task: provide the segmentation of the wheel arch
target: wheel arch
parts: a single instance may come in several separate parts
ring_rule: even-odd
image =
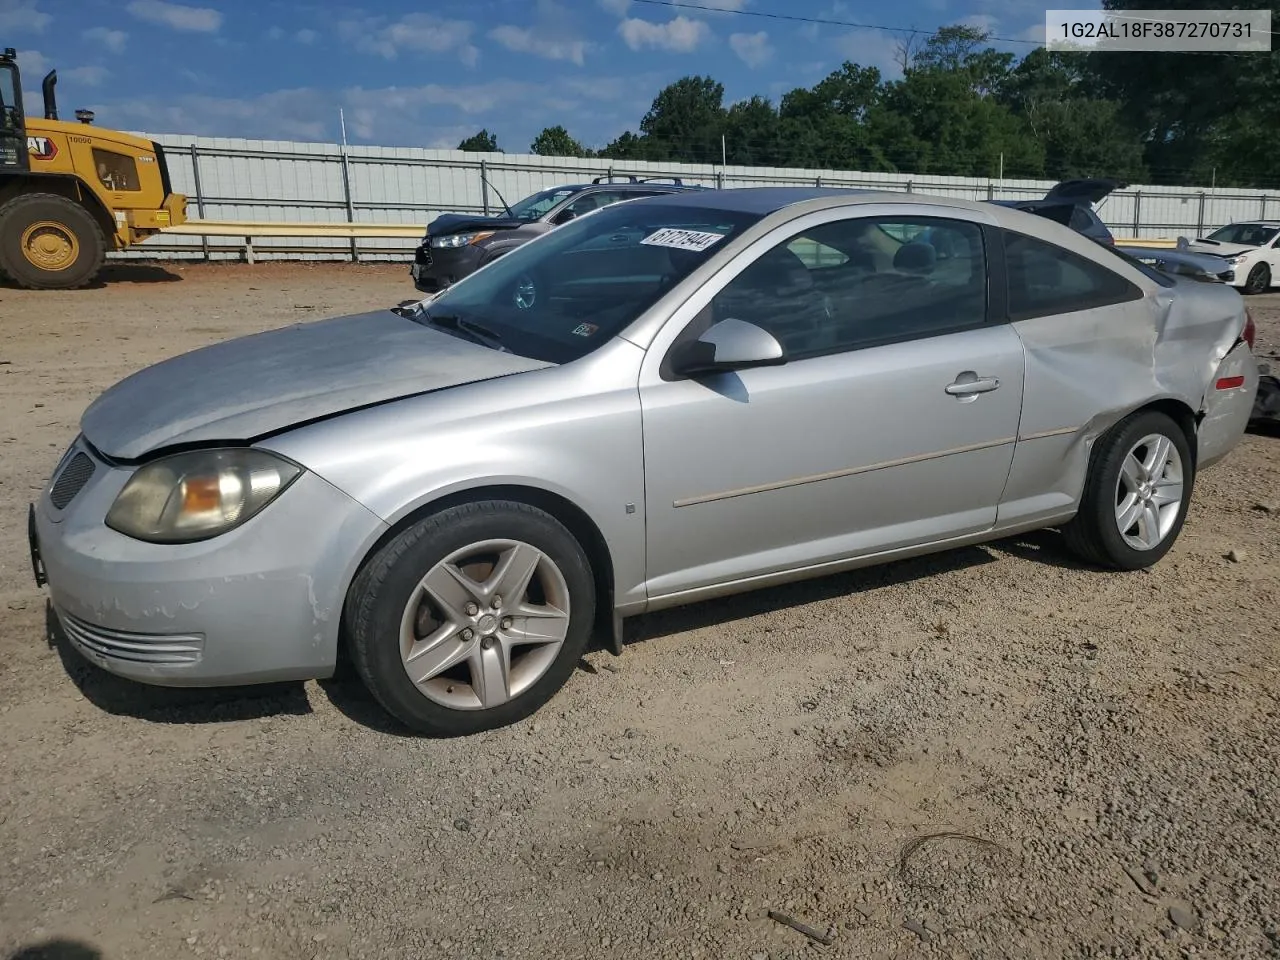
[[[387,527],[367,549],[351,573],[343,595],[344,610],[350,598],[351,590],[370,561],[385,545],[405,530],[426,517],[458,505],[484,500],[504,500],[517,502],[543,510],[563,525],[578,542],[587,555],[597,593],[597,620],[599,625],[608,624],[613,612],[613,600],[615,591],[613,558],[605,538],[595,522],[586,511],[561,494],[529,485],[508,483],[483,485],[453,491],[423,503]],[[348,641],[344,616],[339,632],[338,644],[340,653]]]
[[[116,227],[110,213],[96,194],[81,187],[77,177],[66,175],[38,175],[21,174],[0,178],[0,206],[17,197],[41,193],[59,196],[79,205],[94,219],[102,233],[104,242],[110,250],[115,247]]]

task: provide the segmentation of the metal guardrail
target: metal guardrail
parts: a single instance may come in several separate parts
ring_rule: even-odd
[[[423,235],[424,227],[414,224],[389,224],[338,222],[333,223],[305,222],[206,220],[197,219],[166,228],[160,232],[165,235],[199,236],[206,239],[204,246],[205,255],[216,249],[220,251],[238,250],[247,264],[255,263],[254,238],[286,237],[334,239],[349,239],[354,260],[355,240],[362,238],[390,238],[419,240]],[[331,252],[331,248],[319,247],[284,247],[272,245],[271,252]],[[225,244],[213,249],[207,242],[208,237],[236,237],[242,239],[242,243],[234,246]],[[160,244],[148,244],[142,249],[169,250],[168,246]]]

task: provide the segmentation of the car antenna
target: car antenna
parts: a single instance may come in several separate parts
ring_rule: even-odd
[[[515,219],[514,215],[510,207],[502,196],[500,192],[487,177],[482,171],[481,176],[485,183],[492,188],[502,203],[509,218]]]

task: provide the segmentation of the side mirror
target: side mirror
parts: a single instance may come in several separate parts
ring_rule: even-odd
[[[683,343],[672,354],[672,369],[674,373],[685,376],[783,364],[786,360],[784,348],[773,335],[757,325],[733,318],[728,318],[713,325],[697,339]]]
[[[566,209],[556,216],[554,220],[554,225],[562,225],[576,218],[576,213],[571,209]]]

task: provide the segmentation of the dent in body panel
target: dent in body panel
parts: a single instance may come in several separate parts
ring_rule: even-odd
[[[563,497],[584,512],[597,527],[610,551],[615,575],[615,604],[623,608],[643,603],[645,514],[642,507],[628,514],[626,504],[644,505],[644,487],[640,409],[636,383],[642,350],[620,338],[575,363],[463,386],[308,425],[259,444],[293,459],[321,475],[391,526],[432,502],[471,489],[502,485],[531,487]],[[358,445],[345,440],[358,435]]]
[[[1040,517],[1051,519],[1068,516],[1075,510],[1082,492],[1093,443],[1100,435],[1132,411],[1157,400],[1175,399],[1195,413],[1201,412],[1215,371],[1235,340],[1244,320],[1238,294],[1228,288],[1186,280],[1166,292],[1149,293],[1144,299],[1068,314],[1035,318],[1011,324],[1024,344],[1027,368],[1025,397],[1017,448],[1000,512],[1000,524]]]

